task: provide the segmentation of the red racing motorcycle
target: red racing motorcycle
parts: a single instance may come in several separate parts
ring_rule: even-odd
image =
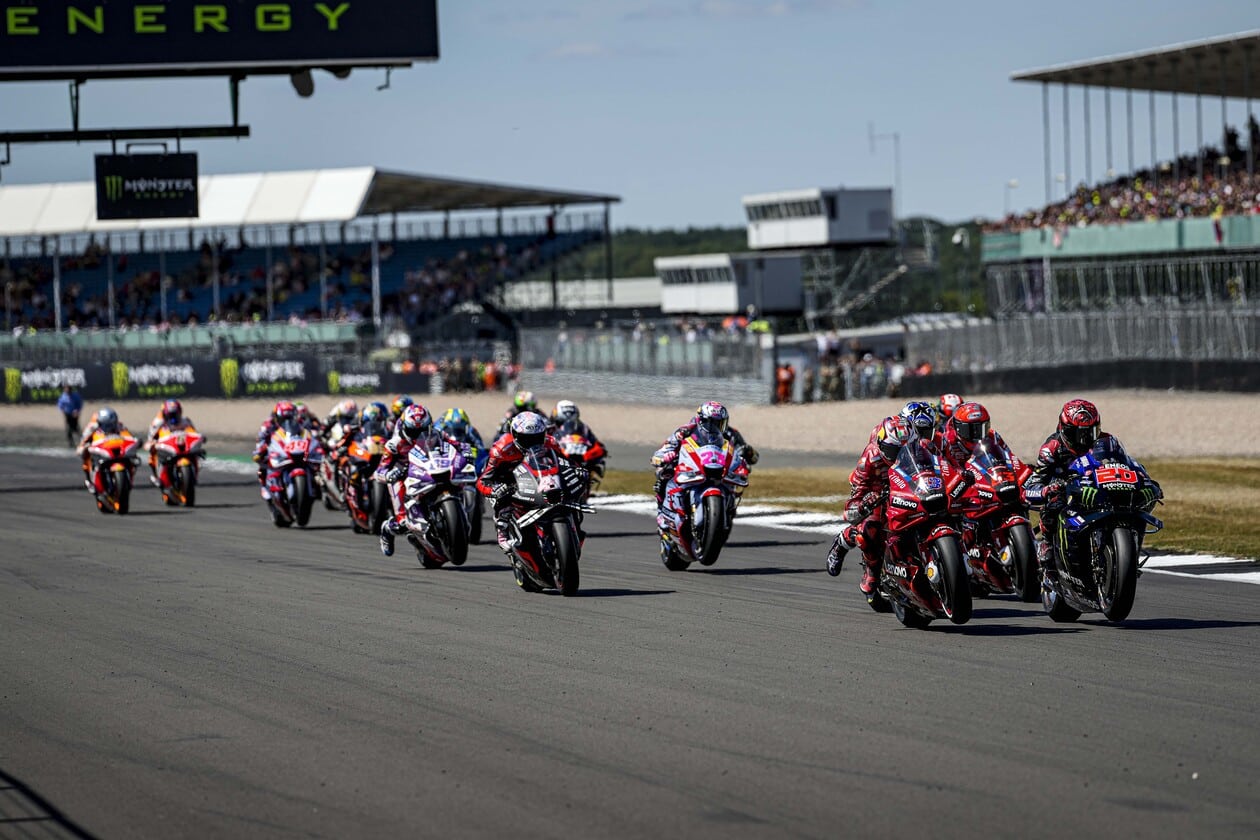
[[[579,587],[579,563],[582,544],[580,528],[581,516],[596,510],[582,502],[584,480],[570,464],[548,448],[537,447],[528,451],[514,470],[515,491],[512,497],[512,536],[516,546],[511,550],[510,559],[518,587],[527,592],[538,592],[545,588],[556,588],[564,597],[577,594]]]
[[[1008,448],[996,439],[990,437],[977,442],[967,466],[975,480],[960,499],[964,518],[963,545],[967,551],[972,583],[976,594],[986,598],[988,594],[1016,594],[1024,603],[1035,603],[1041,600],[1041,586],[1028,510],[1022,498],[1022,484],[1029,470],[1024,468],[1022,477],[1017,471],[1014,457]]]
[[[955,624],[964,624],[972,617],[972,600],[967,566],[962,553],[960,533],[950,510],[950,498],[947,492],[962,476],[951,475],[948,488],[942,474],[939,458],[921,439],[911,438],[902,448],[888,474],[889,490],[885,516],[887,544],[879,591],[891,604],[898,621],[905,626],[924,629],[935,619],[945,617]]]

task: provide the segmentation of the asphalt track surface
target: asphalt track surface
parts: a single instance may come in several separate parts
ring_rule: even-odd
[[[270,524],[249,480],[207,474],[196,511],[167,510],[151,489],[138,494],[129,517],[99,516],[67,460],[3,455],[0,472],[0,837],[808,837],[916,835],[938,837],[1256,837],[1260,832],[1257,666],[1260,659],[1260,586],[1143,575],[1133,618],[1120,628],[1095,621],[1055,626],[1036,607],[999,599],[980,602],[971,625],[907,631],[860,601],[853,567],[836,580],[819,572],[826,538],[736,525],[731,544],[710,572],[668,573],[659,563],[648,517],[610,512],[590,517],[580,598],[519,593],[496,548],[479,546],[463,569],[422,570],[407,553],[382,559],[372,539],[351,534],[340,516],[318,511],[309,530],[280,531]]]

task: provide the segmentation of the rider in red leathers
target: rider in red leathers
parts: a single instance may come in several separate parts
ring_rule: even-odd
[[[192,421],[183,415],[181,402],[175,399],[168,399],[164,403],[150,425],[145,445],[149,453],[149,465],[152,472],[151,481],[156,487],[160,484],[157,473],[157,453],[155,447],[158,435],[164,428],[173,431],[181,431],[193,426]]]
[[[546,447],[563,458],[563,452],[548,430],[548,423],[542,415],[532,411],[524,411],[511,418],[508,424],[508,430],[496,440],[491,449],[486,464],[479,477],[478,486],[482,494],[491,498],[499,546],[506,554],[516,547],[512,539],[510,524],[510,496],[515,491],[514,469],[522,460],[526,452],[538,446]]]
[[[1046,576],[1055,575],[1054,566],[1050,559],[1049,535],[1056,525],[1058,516],[1065,503],[1063,491],[1069,474],[1068,467],[1072,461],[1088,452],[1099,440],[1112,438],[1111,434],[1100,431],[1100,413],[1092,402],[1082,399],[1074,399],[1065,403],[1061,410],[1056,431],[1046,439],[1039,451],[1035,468],[1024,486],[1024,498],[1030,507],[1041,509],[1039,529],[1042,539],[1037,541],[1038,562]],[[1150,510],[1163,495],[1160,486],[1138,465],[1143,476],[1152,486],[1146,489],[1146,510]]]
[[[902,446],[911,434],[904,420],[898,416],[885,418],[872,434],[872,440],[864,450],[849,478],[851,490],[849,499],[845,506],[844,517],[848,523],[839,531],[827,560],[827,571],[831,576],[839,575],[846,552],[855,548],[861,548],[863,572],[860,588],[871,604],[877,597],[877,589],[885,545],[884,517],[888,484],[888,472]]]

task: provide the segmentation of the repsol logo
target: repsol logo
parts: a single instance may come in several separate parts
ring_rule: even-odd
[[[170,32],[188,32],[201,35],[229,34],[233,32],[284,33],[293,30],[295,20],[309,18],[321,31],[336,32],[347,20],[352,3],[198,3],[180,8],[152,2],[113,2],[109,4],[85,2],[66,7],[64,19],[54,10],[42,10],[32,5],[16,5],[5,8],[2,21],[4,34],[11,36],[36,36],[53,33],[84,37],[123,33],[142,35],[161,35]]]

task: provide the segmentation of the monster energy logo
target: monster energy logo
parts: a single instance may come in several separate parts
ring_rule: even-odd
[[[328,388],[330,394],[338,394],[340,391],[340,375],[338,371],[333,370],[328,372],[327,377]]]
[[[104,178],[105,191],[107,200],[113,202],[121,200],[123,193],[123,177],[120,175],[109,175]]]
[[[1092,487],[1085,487],[1081,489],[1080,497],[1083,505],[1087,507],[1091,507],[1094,505],[1097,494],[1097,489]]]
[[[8,402],[16,402],[20,400],[22,386],[21,375],[21,371],[14,368],[5,368],[5,397]]]
[[[240,379],[239,363],[234,359],[223,359],[220,363],[220,380],[222,389],[225,397],[234,397],[239,389]]]
[[[130,384],[129,368],[127,364],[122,362],[116,362],[111,365],[113,392],[116,397],[123,398],[129,396]]]

